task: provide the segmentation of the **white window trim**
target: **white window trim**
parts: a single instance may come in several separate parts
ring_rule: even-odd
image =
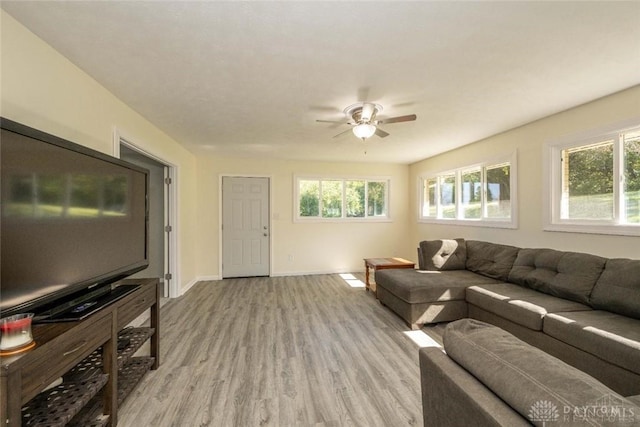
[[[544,144],[543,163],[543,231],[633,236],[640,236],[640,225],[623,224],[618,222],[623,202],[620,191],[614,191],[614,220],[581,220],[561,219],[562,181],[562,168],[560,158],[561,151],[570,147],[586,145],[603,141],[609,138],[618,139],[619,134],[638,128],[640,124],[640,116],[626,121],[548,141]],[[620,177],[622,172],[622,147],[618,142],[614,147],[614,175]]]
[[[364,176],[344,175],[308,175],[296,174],[293,178],[293,214],[292,218],[294,223],[349,223],[358,222],[362,223],[383,222],[391,222],[391,209],[390,205],[391,195],[391,176],[372,176],[368,175]],[[386,182],[385,205],[386,203],[386,216],[362,217],[349,217],[343,216],[339,218],[307,217],[299,217],[299,180],[309,180],[328,181],[332,180],[349,181],[354,181],[361,180],[365,181]],[[345,215],[344,202],[345,188],[343,185],[343,215]],[[368,187],[365,187],[365,199],[367,196]]]
[[[518,174],[517,169],[517,150],[507,154],[488,158],[481,162],[452,169],[423,173],[418,176],[417,192],[418,194],[418,223],[467,226],[495,228],[518,229],[518,210],[517,191],[518,187],[517,178]],[[483,183],[485,185],[484,168],[506,162],[510,163],[510,193],[511,217],[506,219],[473,218],[465,219],[460,218],[462,210],[461,199],[462,194],[461,189],[461,174],[468,171],[480,168],[483,176]],[[424,180],[450,174],[456,174],[456,208],[458,218],[445,218],[427,217],[422,215],[423,195],[423,191],[422,187]],[[439,194],[436,194],[436,200],[439,200]],[[440,208],[440,204],[438,202],[438,212]]]

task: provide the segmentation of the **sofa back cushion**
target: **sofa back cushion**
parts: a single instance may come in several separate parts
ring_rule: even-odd
[[[451,323],[447,326],[443,335],[444,349],[448,356],[469,372],[487,387],[524,417],[538,425],[540,421],[550,421],[549,426],[575,426],[577,421],[581,421],[580,425],[605,425],[597,422],[598,415],[585,413],[585,408],[600,408],[604,399],[614,403],[617,412],[611,414],[611,425],[622,425],[626,422],[635,421],[628,416],[638,416],[640,408],[587,374],[563,362],[547,353],[520,340],[502,329],[474,319],[463,319]]]
[[[457,239],[421,241],[419,245],[419,253],[423,257],[419,262],[419,268],[423,270],[461,270],[465,269],[466,261],[466,245],[464,239],[459,238]]]
[[[466,269],[479,274],[499,280],[506,281],[513,264],[520,249],[516,247],[481,241],[468,240],[466,243],[467,254]]]
[[[592,306],[597,309],[609,311],[635,318],[640,320],[640,260],[622,259],[609,259],[606,263],[605,269],[596,283],[591,295],[590,301]]]
[[[533,249],[527,248],[520,250],[508,278],[509,282],[517,284],[554,296],[567,299],[585,304],[590,304],[590,296],[596,282],[604,269],[606,259],[595,255],[572,252],[565,252],[549,249]]]

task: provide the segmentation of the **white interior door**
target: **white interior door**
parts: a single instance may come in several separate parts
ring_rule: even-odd
[[[269,178],[237,177],[222,177],[222,202],[223,206],[222,231],[222,249],[223,253],[222,278],[240,277],[268,276],[270,263],[269,244],[270,229],[269,224]]]

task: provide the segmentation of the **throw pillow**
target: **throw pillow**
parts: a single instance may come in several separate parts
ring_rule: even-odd
[[[420,251],[422,254],[422,270],[458,270],[465,269],[466,261],[466,245],[464,239],[459,238],[448,240],[449,239],[440,240],[424,241],[420,242]]]

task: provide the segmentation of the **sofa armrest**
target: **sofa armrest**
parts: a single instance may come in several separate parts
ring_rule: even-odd
[[[432,347],[426,347],[419,350],[424,426],[463,427],[471,425],[483,427],[488,426],[529,426],[532,425],[474,377],[461,367],[438,348]]]

